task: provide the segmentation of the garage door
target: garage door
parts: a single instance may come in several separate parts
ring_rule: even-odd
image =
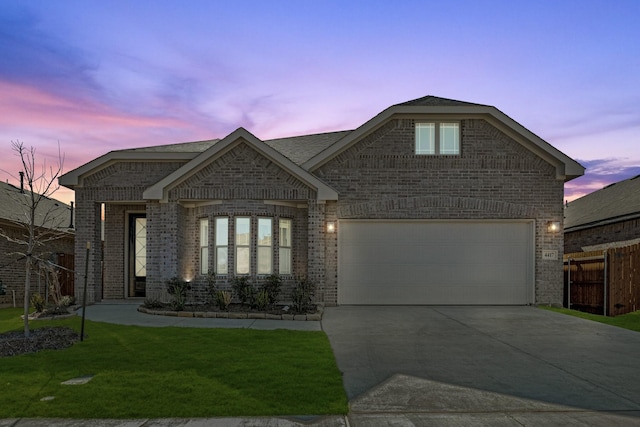
[[[533,221],[498,222],[442,221],[404,221],[342,220],[338,229],[338,304],[431,304],[435,305],[464,304],[527,304],[531,302],[533,290]]]

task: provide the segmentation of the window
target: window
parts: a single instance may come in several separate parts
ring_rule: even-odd
[[[258,228],[257,251],[257,274],[271,274],[273,269],[272,256],[272,218],[258,218]]]
[[[279,224],[279,274],[292,274],[291,239],[291,235],[292,223],[291,219],[280,219]]]
[[[215,219],[216,223],[215,227],[215,236],[216,274],[228,274],[228,232],[229,222],[227,217],[219,217]]]
[[[204,275],[209,273],[209,219],[204,218],[200,220],[200,273]]]
[[[236,264],[235,273],[238,275],[246,275],[250,274],[250,253],[251,235],[250,218],[246,217],[237,217],[235,223],[235,234],[236,256]]]
[[[456,155],[460,154],[460,127],[458,122],[419,122],[415,124],[415,134],[416,138],[415,153],[421,155]]]

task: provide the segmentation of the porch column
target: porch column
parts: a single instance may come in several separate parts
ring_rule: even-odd
[[[83,189],[76,189],[75,193],[76,201],[75,215],[76,219],[75,246],[75,279],[74,292],[77,303],[81,303],[83,299],[84,280],[84,275],[86,262],[87,242],[90,246],[87,274],[87,303],[94,303],[102,300],[102,275],[101,262],[102,256],[101,233],[101,204],[94,200],[84,199]]]
[[[320,302],[324,301],[325,285],[325,206],[324,201],[308,200],[308,245],[307,274],[309,279],[316,283],[317,288],[315,300]]]
[[[178,236],[179,223],[177,203],[159,203],[147,203],[147,283],[147,297],[168,300],[168,295],[166,291],[166,281],[174,277],[180,277],[178,269],[178,257],[180,240]]]

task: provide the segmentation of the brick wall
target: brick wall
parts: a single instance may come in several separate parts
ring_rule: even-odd
[[[0,236],[0,278],[6,290],[6,295],[0,297],[0,305],[13,304],[13,291],[15,291],[16,305],[22,308],[24,299],[25,274],[26,261],[19,253],[26,252],[26,246],[12,242]],[[73,254],[74,248],[74,241],[73,234],[65,234],[61,238],[45,243],[44,247],[39,248],[34,252],[40,258],[51,261],[56,262],[58,253],[67,254]],[[47,293],[47,282],[43,274],[36,270],[32,270],[30,288],[30,293],[39,293],[44,297]],[[15,239],[22,239],[26,229],[7,224],[3,224],[0,228],[8,236]],[[75,288],[79,286],[76,281]]]
[[[564,246],[565,253],[579,252],[582,251],[582,247],[586,246],[630,240],[640,238],[640,219],[633,219],[631,220],[623,221],[576,231],[567,232],[564,237],[565,241]]]
[[[457,156],[418,156],[414,154],[414,119],[393,119],[313,172],[338,191],[341,196],[335,207],[336,218],[421,219],[532,219],[536,221],[535,299],[536,303],[560,303],[562,295],[561,257],[556,261],[542,261],[541,254],[543,249],[557,250],[562,254],[562,233],[551,235],[546,231],[547,221],[562,221],[563,182],[555,178],[555,168],[483,120],[477,119],[462,120],[461,154]],[[327,277],[336,277],[335,266],[328,266]],[[333,250],[335,243],[327,240],[327,250]],[[324,291],[333,295],[334,289]]]

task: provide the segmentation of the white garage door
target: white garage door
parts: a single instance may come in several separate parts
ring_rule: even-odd
[[[533,268],[533,221],[496,222],[448,221],[404,221],[342,220],[338,228],[338,304],[385,304],[389,305],[424,304],[428,305],[471,304],[527,304],[531,302],[534,277]]]

